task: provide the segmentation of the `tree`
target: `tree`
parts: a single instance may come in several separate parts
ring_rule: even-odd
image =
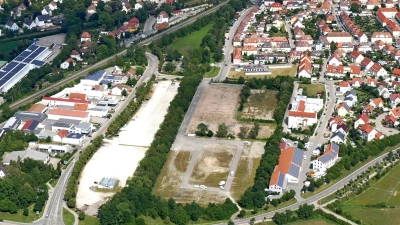
[[[46,143],[50,143],[52,140],[50,136],[47,136],[46,141]]]
[[[76,199],[74,198],[72,198],[68,200],[67,205],[69,208],[74,208],[76,205]]]
[[[136,72],[137,75],[143,75],[144,71],[143,67],[137,67],[135,72]]]
[[[245,210],[241,210],[238,215],[239,218],[243,218],[246,214],[246,211]]]
[[[360,6],[358,4],[354,3],[352,5],[351,3],[350,10],[355,13],[360,13],[361,11]]]
[[[208,131],[209,131],[207,125],[203,124],[205,123],[200,123],[197,127],[198,130],[194,133],[196,133],[196,135],[201,136],[206,136]]]
[[[245,79],[243,77],[239,77],[238,82],[238,84],[244,84],[245,83]]]
[[[247,127],[240,127],[240,132],[238,133],[238,137],[242,139],[246,137],[247,137],[247,132],[248,134],[249,128]]]
[[[311,217],[313,213],[314,207],[314,205],[310,205],[304,204],[305,205],[301,205],[298,209],[296,213],[297,213],[297,215],[300,219],[304,219],[305,220]]]
[[[283,34],[286,33],[286,26],[284,25],[283,24],[280,30]]]
[[[218,129],[216,133],[216,136],[222,138],[226,137],[228,134],[228,128],[226,124],[224,123],[218,125]]]
[[[169,62],[165,65],[164,70],[167,72],[174,72],[176,68],[176,65],[174,63],[170,62]]]
[[[83,220],[85,220],[85,214],[82,210],[80,213],[79,211],[78,219],[82,221]]]
[[[121,91],[122,96],[125,96],[125,98],[128,94],[126,90],[127,89],[123,89],[122,93]]]
[[[333,40],[330,44],[330,46],[331,54],[335,53],[334,52],[337,48],[337,42],[336,44]]]
[[[26,208],[24,208],[23,213],[24,216],[28,216],[29,214],[29,210]]]

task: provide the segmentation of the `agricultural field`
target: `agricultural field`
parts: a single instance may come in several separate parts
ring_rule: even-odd
[[[242,118],[258,119],[267,120],[273,120],[273,115],[274,111],[278,104],[277,93],[279,92],[271,90],[262,89],[260,90],[251,90],[251,94],[241,113]]]
[[[400,198],[399,194],[400,190],[400,181],[398,178],[400,175],[400,166],[398,165],[393,168],[393,169],[377,182],[371,186],[368,190],[344,203],[343,203],[342,207],[343,211],[349,214],[355,218],[361,220],[363,224],[400,224],[400,209],[398,208],[400,205]],[[387,208],[377,208],[367,207],[367,205],[377,204],[380,203],[386,203]],[[395,208],[388,208],[393,206]]]
[[[213,26],[213,24],[210,24],[197,31],[176,40],[171,44],[173,50],[178,50],[182,55],[187,47],[192,49],[200,47],[203,38]]]

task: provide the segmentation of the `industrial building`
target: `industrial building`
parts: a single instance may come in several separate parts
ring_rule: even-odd
[[[29,71],[33,69],[42,67],[47,59],[52,55],[52,52],[46,47],[34,45],[31,45],[19,55],[9,63],[5,66],[0,69],[0,91],[4,93],[8,92],[12,87],[28,74]]]
[[[40,144],[37,148],[37,150],[42,151],[52,152],[59,153],[65,153],[70,151],[71,149],[71,147],[67,145],[52,145]]]
[[[18,159],[18,158],[22,161],[27,158],[32,158],[30,159],[41,161],[45,163],[48,163],[49,161],[49,154],[32,150],[27,150],[25,151],[15,151],[10,153],[6,156],[3,159],[3,165],[10,165],[11,161],[17,161]]]
[[[21,119],[16,117],[11,117],[5,124],[3,127],[4,130],[16,130],[21,123]]]
[[[80,120],[84,122],[89,122],[90,120],[90,116],[89,112],[79,111],[72,110],[58,109],[50,109],[48,113],[48,118],[50,119],[57,120],[61,118],[67,119]]]
[[[84,85],[91,86],[99,85],[100,83],[103,79],[106,74],[107,73],[103,70],[100,70],[90,75],[83,79],[81,79],[80,83]]]

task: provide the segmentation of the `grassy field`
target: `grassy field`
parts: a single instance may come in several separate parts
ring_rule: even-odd
[[[297,70],[297,64],[291,67],[283,68],[271,68],[270,70],[272,74],[272,76],[284,76],[288,75],[294,77],[295,77]]]
[[[366,191],[342,204],[342,210],[357,219],[361,220],[363,224],[400,224],[400,199],[398,194],[399,190],[399,184],[400,182],[398,178],[400,175],[400,166],[398,165],[385,175],[385,176],[375,183]],[[366,205],[377,204],[380,203],[386,203],[387,206],[392,206],[395,208],[376,208],[368,207]]]
[[[331,225],[336,224],[328,220],[320,218],[314,218],[316,219],[305,220],[293,222],[294,223],[288,223],[291,225]],[[267,222],[257,223],[257,225],[275,225],[277,224],[272,221],[265,221]]]
[[[264,90],[252,90],[247,102],[245,104],[244,108],[240,114],[240,118],[248,118],[268,120],[273,120],[273,115],[274,111],[278,104],[277,93],[279,92],[272,90],[268,90],[262,89]]]
[[[63,220],[65,224],[66,225],[73,225],[75,220],[75,218],[73,214],[69,211],[67,209],[63,208]]]
[[[180,172],[185,172],[189,164],[191,155],[191,152],[187,151],[179,151],[176,157],[174,162],[176,169]]]
[[[56,185],[58,181],[58,179],[51,179],[49,182],[50,185],[54,188]]]
[[[209,72],[205,73],[203,77],[206,78],[213,78],[217,76],[220,70],[220,67],[211,67],[211,70]]]
[[[7,54],[18,46],[18,41],[9,41],[11,42],[0,43],[0,45],[1,53],[5,55],[9,55]]]
[[[15,214],[11,214],[7,212],[0,212],[0,219],[12,221],[17,222],[25,223],[29,223],[41,217],[43,213],[43,211],[41,212],[39,216],[36,216],[35,212],[33,212],[33,208],[34,206],[32,203],[32,205],[28,207],[29,212],[28,216],[24,216],[23,214],[23,210],[21,209]]]
[[[100,220],[97,218],[92,216],[86,215],[85,218],[85,220],[81,221],[80,220],[78,224],[81,225],[100,225]]]
[[[307,97],[316,97],[318,92],[319,91],[324,92],[325,90],[325,88],[323,84],[300,84],[299,87],[300,88],[306,89],[307,95]],[[304,91],[303,92],[304,94]]]
[[[195,48],[200,47],[201,42],[203,38],[207,33],[213,26],[213,24],[209,24],[198,31],[192,33],[188,35],[178,39],[174,41],[171,45],[173,49],[177,50],[183,54],[184,49],[187,48]]]

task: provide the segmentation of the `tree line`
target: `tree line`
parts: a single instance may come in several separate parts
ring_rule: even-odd
[[[80,155],[78,160],[76,162],[73,169],[67,185],[66,191],[64,195],[64,200],[67,201],[67,206],[70,208],[74,208],[76,205],[77,183],[78,184],[81,173],[87,163],[91,158],[103,144],[103,135],[99,136],[93,140],[92,144],[87,147]]]
[[[53,165],[28,158],[22,162],[19,158],[17,161],[11,161],[11,164],[7,167],[8,175],[1,179],[0,180],[0,212],[8,212],[14,214],[20,209],[24,209],[24,215],[27,216],[29,212],[27,208],[34,203],[33,212],[37,211],[42,212],[45,202],[48,198],[48,188],[46,184],[50,179],[56,179],[60,176],[61,172],[60,168],[54,169]]]
[[[281,150],[279,148],[279,144],[281,141],[283,133],[282,134],[283,129],[282,124],[286,108],[290,101],[294,86],[293,84],[294,80],[293,77],[287,76],[278,76],[274,78],[252,79],[244,84],[251,89],[259,89],[264,88],[278,91],[277,97],[279,102],[277,107],[274,111],[273,117],[276,122],[277,127],[272,136],[268,138],[264,147],[265,151],[261,159],[260,164],[256,171],[256,175],[254,179],[254,185],[246,190],[238,202],[241,207],[248,208],[261,208],[266,204],[265,199],[266,194],[265,189],[269,187],[270,177],[278,163]]]
[[[25,149],[27,149],[28,145],[29,142],[34,141],[38,141],[38,137],[34,134],[33,133],[27,134],[20,130],[16,130],[14,131],[10,131],[5,133],[0,142],[0,157],[2,157],[5,151],[6,152],[19,151]]]

